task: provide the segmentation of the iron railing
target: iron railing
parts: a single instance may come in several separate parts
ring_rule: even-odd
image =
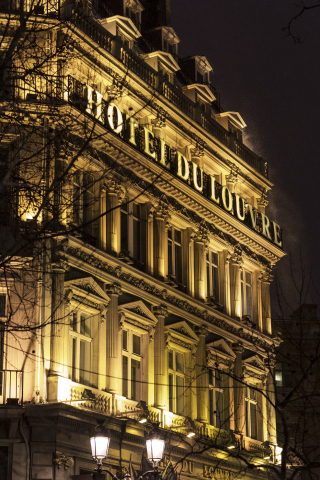
[[[71,76],[65,77],[62,76],[31,74],[24,77],[19,75],[19,71],[13,71],[11,83],[13,87],[12,92],[13,99],[47,104],[68,101],[80,109],[84,111],[88,108],[88,104],[86,96],[86,85]],[[175,105],[180,110],[191,119],[197,120],[199,111],[196,104],[186,97],[180,88],[163,79],[158,88],[159,74],[131,51],[121,48],[121,60],[128,69],[132,71],[153,88],[157,88],[171,104]],[[207,113],[201,111],[200,118],[201,126],[224,145],[234,152],[249,165],[263,176],[268,177],[267,163],[259,156],[239,141],[229,132],[224,128],[212,117]],[[104,38],[97,32],[95,33],[102,43],[106,43],[108,38]],[[101,118],[102,122],[104,118],[104,110],[102,107]]]
[[[5,370],[1,369],[0,372],[0,405],[13,406],[23,405],[23,371],[19,370]]]

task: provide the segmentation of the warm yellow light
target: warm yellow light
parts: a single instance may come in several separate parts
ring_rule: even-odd
[[[229,446],[226,448],[231,449],[235,448],[235,445],[233,445]]]
[[[188,436],[189,438],[195,436],[195,432],[191,431],[187,434],[187,438]]]

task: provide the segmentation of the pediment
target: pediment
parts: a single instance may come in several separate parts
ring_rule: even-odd
[[[183,87],[182,88],[183,91],[191,91],[189,90],[195,89],[197,92],[202,98],[204,100],[211,103],[217,99],[211,90],[208,85],[204,84],[194,83],[196,84],[187,85]]]
[[[115,23],[123,32],[126,35],[130,36],[131,39],[136,39],[140,37],[141,37],[141,33],[130,18],[121,16],[119,15],[114,15],[116,16],[105,18],[100,20],[100,24],[109,31],[110,31],[110,26]]]
[[[157,319],[148,307],[144,303],[144,302],[140,300],[138,301],[132,302],[119,306],[118,310],[119,314],[123,314],[126,318],[130,318],[140,320],[144,323],[155,324],[157,323]]]
[[[173,72],[180,70],[180,67],[171,54],[167,52],[162,51],[158,51],[152,52],[141,56],[148,64],[148,60],[153,60],[151,59],[157,58],[163,65],[166,68],[170,71]]]
[[[65,291],[70,290],[77,292],[77,294],[81,296],[86,297],[101,303],[108,304],[110,300],[110,298],[92,277],[86,277],[70,280],[65,282]]]
[[[247,126],[240,114],[237,112],[225,112],[221,113],[214,115],[215,120],[216,119],[220,117],[228,117],[238,128],[243,129]]]
[[[194,344],[198,343],[199,339],[199,338],[192,329],[185,321],[182,321],[165,327],[165,332],[170,332],[171,335],[177,338],[183,339],[185,342]]]
[[[236,355],[223,338],[213,342],[207,345],[207,347],[210,351],[215,353],[219,356],[222,356],[231,360],[235,360],[236,356]]]
[[[248,358],[242,361],[243,365],[248,369],[261,374],[266,372],[266,368],[263,362],[259,356],[258,355],[254,355],[254,356]]]

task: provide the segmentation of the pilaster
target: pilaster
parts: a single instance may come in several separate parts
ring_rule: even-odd
[[[125,193],[123,188],[114,180],[111,180],[107,183],[106,200],[106,251],[111,254],[117,256],[120,252],[121,227],[120,216],[120,203],[123,198]]]
[[[231,308],[231,316],[235,318],[241,318],[241,300],[240,293],[241,295],[240,288],[240,271],[242,267],[242,254],[240,250],[235,248],[234,253],[231,257],[230,262],[230,286]]]
[[[167,409],[168,389],[168,368],[167,349],[165,345],[165,335],[164,328],[165,318],[168,314],[167,306],[161,305],[159,306],[153,307],[153,312],[158,321],[155,329],[154,340],[154,370],[155,382],[154,387],[155,395],[155,402],[154,404],[156,408]]]
[[[263,332],[268,334],[272,334],[271,316],[270,293],[270,284],[273,278],[271,274],[271,269],[267,269],[261,273],[261,300],[262,320]]]
[[[115,394],[119,394],[121,390],[122,364],[121,352],[119,348],[119,333],[118,310],[118,297],[122,294],[121,285],[114,283],[105,286],[105,290],[110,299],[106,320],[106,356],[108,365],[107,370],[109,374],[106,381],[106,387],[108,391]]]
[[[233,350],[236,355],[233,372],[234,376],[233,384],[234,392],[234,416],[235,432],[244,436],[246,432],[245,413],[245,387],[243,383],[243,378],[242,355],[244,349],[241,344],[237,344],[233,346]]]
[[[155,210],[153,224],[154,222],[154,274],[156,278],[161,279],[165,278],[167,269],[165,259],[166,261],[166,249],[167,245],[166,238],[166,220],[168,212],[167,207],[160,204]]]
[[[197,421],[208,424],[209,391],[208,390],[209,379],[208,376],[208,371],[206,359],[206,352],[205,345],[206,335],[208,334],[208,330],[203,327],[198,327],[196,332],[199,337],[199,342],[197,346],[196,357],[196,371],[197,413]]]
[[[208,240],[208,232],[203,228],[199,230],[199,231],[197,236],[194,241],[194,263],[195,293],[195,297],[200,300],[205,301],[207,295],[206,290],[206,277],[205,260],[205,256]]]

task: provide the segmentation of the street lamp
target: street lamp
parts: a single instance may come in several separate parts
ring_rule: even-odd
[[[152,462],[154,469],[157,469],[158,464],[162,459],[165,447],[165,441],[161,432],[157,426],[149,433],[146,439],[146,444],[147,454],[149,462]]]
[[[100,474],[104,472],[108,473],[112,476],[113,480],[118,480],[117,476],[107,469],[102,468],[102,461],[107,458],[110,441],[110,433],[103,425],[103,420],[98,420],[98,424],[94,429],[90,439],[92,454],[93,459],[96,461],[97,465],[96,471]],[[146,472],[139,478],[139,480],[151,473],[158,474],[159,476],[158,468],[158,464],[162,459],[165,446],[165,440],[159,428],[155,427],[147,436],[146,441],[147,454],[149,462],[152,462],[154,470]],[[130,476],[128,470],[127,471],[124,480],[130,480]]]

